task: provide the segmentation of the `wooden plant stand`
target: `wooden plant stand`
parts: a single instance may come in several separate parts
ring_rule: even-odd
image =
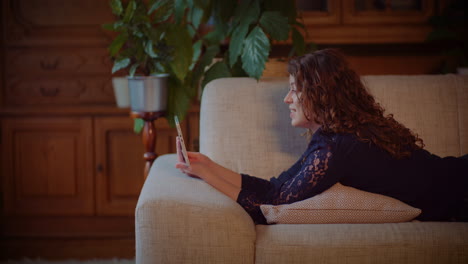
[[[148,175],[152,164],[157,157],[157,154],[155,153],[156,143],[156,130],[154,125],[154,121],[161,117],[165,115],[165,111],[153,112],[138,112],[132,111],[130,115],[133,118],[140,118],[144,120],[144,125],[142,135],[143,144],[145,148],[145,153],[142,155],[145,161],[144,176],[145,180]]]

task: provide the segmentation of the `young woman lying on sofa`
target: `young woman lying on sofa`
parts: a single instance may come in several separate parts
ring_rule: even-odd
[[[192,166],[188,166],[180,160],[175,166],[184,173],[200,178],[237,202],[247,211],[256,224],[266,224],[266,220],[261,211],[260,204],[288,204],[309,198],[321,193],[337,183],[356,188],[365,191],[392,197],[422,210],[418,220],[444,221],[451,220],[468,220],[462,218],[464,205],[463,198],[468,192],[468,160],[452,157],[441,158],[426,151],[422,140],[410,130],[395,120],[392,115],[384,116],[384,110],[366,90],[358,75],[350,68],[340,52],[333,49],[325,49],[290,60],[288,66],[290,89],[283,101],[289,106],[292,126],[307,128],[312,136],[311,140],[305,152],[291,168],[269,181],[248,175],[235,172],[223,167],[201,153],[188,152],[188,157]]]

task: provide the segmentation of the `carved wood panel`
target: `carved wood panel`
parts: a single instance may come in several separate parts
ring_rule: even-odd
[[[104,48],[16,48],[9,48],[6,57],[6,62],[8,66],[6,73],[11,75],[20,73],[26,75],[45,75],[55,76],[64,74],[69,75],[100,74],[111,75],[112,62],[111,62],[108,51]]]
[[[71,46],[82,45],[106,45],[108,42],[108,33],[102,29],[101,24],[112,22],[113,18],[108,1],[98,0],[69,0],[65,1],[61,0],[5,0],[3,3],[3,9],[6,16],[6,35],[5,33],[7,46],[25,46],[48,45],[50,46],[58,44]]]
[[[2,120],[2,154],[2,169],[5,198],[5,210],[7,215],[90,215],[94,213],[92,175],[92,123],[90,118],[23,118],[6,118]]]
[[[8,105],[51,105],[49,104],[61,105],[98,103],[103,104],[113,104],[115,100],[114,98],[112,85],[110,77],[96,76],[83,76],[69,77],[63,76],[55,78],[40,77],[32,78],[24,78],[19,75],[14,75],[7,79],[6,84],[6,100]]]

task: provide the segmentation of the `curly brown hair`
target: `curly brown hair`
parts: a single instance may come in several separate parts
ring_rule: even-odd
[[[288,72],[294,77],[297,88],[302,94],[300,100],[307,119],[313,118],[316,123],[321,125],[323,132],[344,133],[354,133],[360,141],[372,143],[385,150],[397,159],[408,157],[416,150],[424,147],[423,141],[409,129],[394,119],[392,114],[384,116],[384,110],[367,90],[356,72],[350,68],[342,53],[336,49],[325,49],[291,59],[288,64]]]

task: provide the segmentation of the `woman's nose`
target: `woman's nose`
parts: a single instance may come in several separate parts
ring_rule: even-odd
[[[292,103],[291,93],[289,92],[288,92],[284,99],[284,103],[288,104]]]

